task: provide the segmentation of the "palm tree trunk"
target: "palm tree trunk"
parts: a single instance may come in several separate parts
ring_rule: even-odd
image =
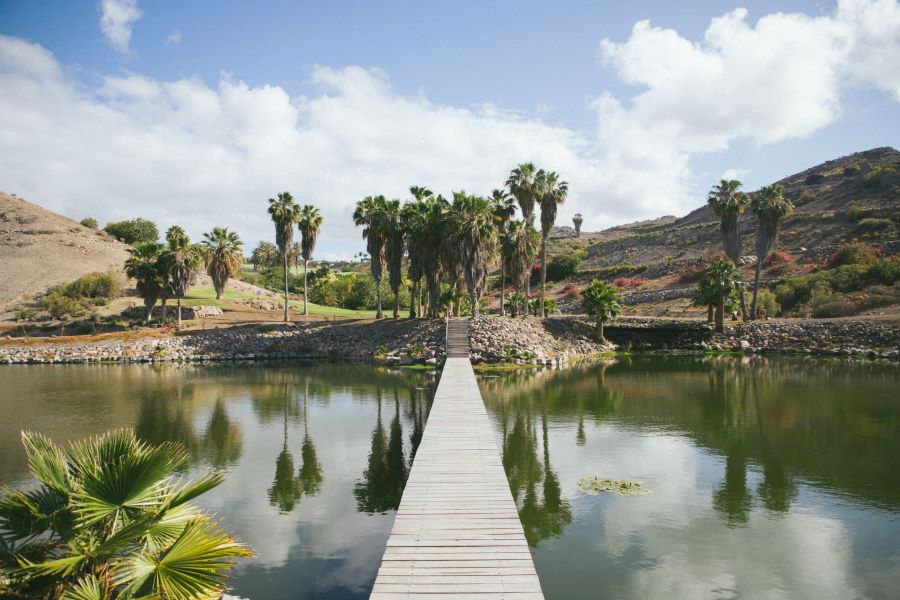
[[[757,311],[757,303],[759,287],[759,282],[761,274],[762,258],[758,257],[755,269],[754,284],[750,315],[753,320],[757,319],[758,314]]]
[[[716,307],[715,316],[715,331],[720,333],[724,333],[724,309],[725,299],[724,294],[718,298]]]
[[[470,296],[471,312],[473,318],[480,316],[480,311],[478,303],[476,291],[474,287],[473,288],[469,295]]]
[[[542,234],[541,249],[541,258],[540,281],[540,293],[539,314],[538,316],[542,318],[546,316],[545,311],[545,293],[546,271],[546,248],[547,236]]]
[[[286,251],[283,255],[284,277],[284,322],[288,322],[289,319],[288,312],[288,257]]]
[[[604,331],[604,325],[602,319],[597,319],[595,333],[597,342],[605,342]]]
[[[393,318],[398,320],[399,316],[400,303],[399,299],[399,287],[393,291]]]
[[[181,300],[181,296],[177,296],[177,325],[180,327],[182,324],[182,319]]]
[[[742,319],[747,322],[748,315],[744,294],[743,285],[741,285],[739,289],[738,289]]]
[[[375,281],[376,301],[376,319],[380,319],[384,318],[382,309],[381,286],[381,279]]]
[[[413,283],[410,298],[409,314],[409,318],[412,319],[416,318],[416,306],[417,294],[418,282],[413,280]]]
[[[500,312],[501,316],[505,316],[505,284],[506,280],[505,267],[501,259],[501,281]]]
[[[167,303],[167,298],[163,298],[161,302],[161,323],[165,324],[166,319],[167,315],[167,308],[166,301]]]
[[[714,319],[714,312],[715,308],[713,304],[708,306],[707,315],[707,323],[709,324],[713,323]]]
[[[307,283],[308,267],[308,260],[304,259],[304,315],[307,316],[308,314],[308,303],[307,299],[308,293]]]

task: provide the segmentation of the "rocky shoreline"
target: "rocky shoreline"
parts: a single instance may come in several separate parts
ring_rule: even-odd
[[[848,355],[900,359],[900,328],[896,324],[862,320],[821,321],[768,321],[731,325],[724,334],[715,334],[707,324],[696,320],[620,318],[606,328],[607,345],[595,342],[593,324],[585,317],[562,316],[545,319],[480,317],[471,321],[470,336],[473,363],[504,363],[560,366],[572,358],[620,351],[670,353],[737,352],[767,354],[791,353],[843,356]],[[0,364],[180,362],[312,358],[341,358],[397,364],[419,364],[436,365],[444,361],[444,320],[384,320],[375,322],[323,322],[294,325],[259,325],[202,331],[189,331],[169,336],[77,342],[37,342],[16,344],[9,340],[0,345]]]

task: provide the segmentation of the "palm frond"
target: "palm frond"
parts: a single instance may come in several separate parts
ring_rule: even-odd
[[[39,433],[22,431],[22,440],[30,469],[37,479],[52,489],[63,495],[68,494],[68,468],[65,456],[62,450],[55,445],[47,438]]]

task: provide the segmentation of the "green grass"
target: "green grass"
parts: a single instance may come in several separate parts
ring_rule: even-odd
[[[223,300],[217,300],[214,288],[200,288],[191,288],[182,303],[186,306],[211,305],[226,308],[235,301],[257,297],[251,293],[226,289]],[[352,310],[309,303],[309,311],[311,315],[332,316],[350,318],[375,318],[377,312],[373,310]],[[303,300],[290,300],[290,306],[297,311],[303,311]],[[273,298],[273,300],[280,302],[281,298]]]
[[[310,302],[308,306],[310,315],[335,316],[354,318],[369,318],[374,319],[377,314],[375,310],[353,310],[336,307],[320,305]],[[288,303],[296,310],[302,312],[303,308],[303,304],[302,300],[292,300]]]

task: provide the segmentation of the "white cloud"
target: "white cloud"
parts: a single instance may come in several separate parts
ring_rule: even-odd
[[[101,0],[101,18],[100,25],[104,35],[116,51],[123,53],[128,52],[134,23],[141,17],[142,12],[138,6],[137,0]]]
[[[353,66],[340,69],[317,67],[311,75],[315,94],[293,98],[279,86],[250,86],[225,74],[214,86],[192,78],[166,82],[135,73],[107,77],[94,89],[68,77],[50,52],[38,45],[0,35],[0,184],[1,188],[79,218],[89,214],[102,220],[142,215],[166,225],[179,221],[196,237],[214,224],[235,227],[248,242],[273,237],[265,212],[266,199],[284,190],[325,210],[320,256],[350,256],[361,247],[359,232],[351,226],[352,204],[373,192],[405,198],[407,186],[421,183],[445,194],[456,188],[482,194],[501,184],[512,165],[527,160],[560,172],[570,184],[570,197],[559,218],[565,224],[576,211],[585,215],[585,230],[667,214],[681,214],[704,201],[690,168],[692,156],[723,150],[740,138],[762,145],[811,134],[839,118],[841,89],[850,83],[871,83],[897,96],[900,91],[900,9],[895,1],[843,0],[831,16],[815,17],[777,13],[750,24],[742,8],[712,20],[702,42],[691,42],[674,31],[639,22],[625,42],[602,41],[604,62],[623,80],[640,88],[628,103],[605,92],[592,101],[598,120],[597,133],[583,134],[489,105],[461,108],[432,104],[423,92],[406,97],[393,90],[385,73]]]
[[[182,40],[182,36],[181,32],[176,30],[171,32],[166,39],[164,43],[165,46],[174,45],[179,45]]]

